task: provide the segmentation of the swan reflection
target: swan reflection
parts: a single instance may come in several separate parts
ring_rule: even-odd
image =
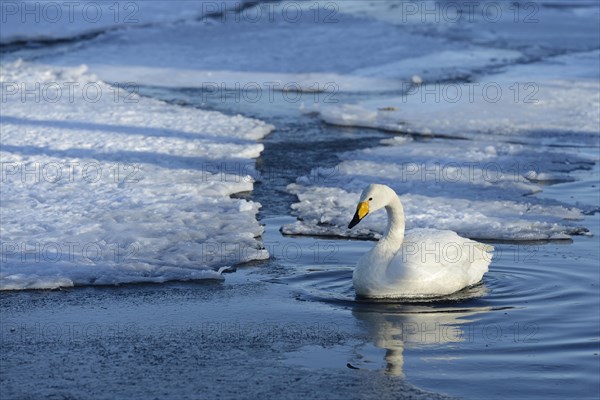
[[[462,342],[466,339],[468,340],[465,324],[474,322],[472,316],[490,311],[489,307],[465,308],[444,308],[432,306],[425,306],[369,303],[365,304],[358,303],[353,309],[352,314],[367,329],[369,336],[376,347],[385,350],[384,360],[386,365],[384,372],[390,375],[404,377],[404,349],[428,346],[436,346]]]

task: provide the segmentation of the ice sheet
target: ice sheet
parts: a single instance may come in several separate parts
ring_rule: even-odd
[[[433,1],[388,1],[355,0],[350,2],[337,2],[338,11],[377,20],[396,25],[402,29],[407,29],[415,33],[438,35],[479,45],[498,47],[520,51],[530,61],[541,58],[573,51],[588,51],[597,48],[598,36],[598,19],[600,15],[600,5],[595,1],[544,1],[502,2],[494,0],[484,0],[475,2]]]
[[[222,0],[218,2],[205,0],[167,1],[137,1],[117,2],[84,0],[73,2],[59,2],[47,0],[37,1],[19,1],[1,2],[0,9],[2,16],[2,29],[0,33],[0,44],[28,41],[55,41],[75,38],[117,29],[133,29],[153,24],[179,22],[196,19],[211,14],[239,8],[245,1]]]
[[[334,168],[316,170],[288,188],[300,199],[292,208],[300,221],[282,228],[286,234],[313,234],[358,237],[377,237],[385,227],[385,212],[373,216],[353,230],[345,228],[353,215],[359,193],[370,183],[384,183],[395,189],[404,201],[408,227],[424,227],[453,230],[476,239],[529,240],[558,239],[587,232],[569,220],[581,219],[582,213],[597,210],[598,205],[581,204],[574,199],[572,204],[562,204],[531,196],[543,191],[543,184],[573,180],[571,172],[578,169],[591,169],[599,156],[577,149],[583,145],[597,148],[600,128],[600,104],[598,51],[554,57],[539,63],[513,66],[500,74],[482,78],[484,82],[500,83],[504,89],[512,82],[536,82],[538,102],[526,103],[502,98],[497,102],[482,101],[482,97],[475,96],[472,103],[467,95],[457,101],[423,101],[418,90],[434,90],[427,85],[404,97],[383,98],[352,104],[322,106],[320,115],[325,121],[339,125],[371,127],[402,133],[414,133],[415,139],[405,135],[383,139],[382,146],[341,154],[342,162]]]
[[[404,132],[427,135],[442,135],[465,138],[479,138],[547,144],[561,144],[573,143],[599,146],[600,128],[600,83],[598,79],[600,52],[594,51],[554,57],[542,62],[515,66],[502,73],[482,77],[476,82],[441,83],[413,87],[400,97],[384,97],[353,104],[321,105],[320,115],[324,121],[335,125],[369,127],[398,132]]]
[[[525,201],[503,200],[472,200],[441,193],[437,197],[433,192],[429,196],[405,193],[400,195],[406,217],[407,229],[422,228],[448,229],[470,238],[485,240],[526,240],[566,239],[573,234],[585,234],[587,230],[572,224],[565,220],[582,218],[581,211],[559,205],[541,205]],[[380,238],[386,225],[386,214],[382,211],[368,216],[357,226],[352,229],[347,229],[348,222],[352,219],[361,191],[350,191],[339,187],[292,185],[287,187],[290,192],[298,195],[299,201],[292,206],[293,211],[300,219],[296,222],[282,227],[282,233],[293,235],[316,235],[376,239]],[[398,185],[392,185],[398,192],[402,193]]]
[[[274,128],[258,120],[172,105],[135,95],[124,89],[118,91],[87,73],[85,67],[61,69],[18,61],[2,64],[2,228],[2,252],[1,289],[53,288],[77,285],[200,279],[221,279],[219,268],[268,257],[259,237],[264,230],[256,219],[259,203],[229,197],[235,193],[252,190],[255,175],[254,160],[263,149],[256,141]]]
[[[374,21],[342,12],[343,7],[335,12],[335,21],[325,21],[332,3],[303,3],[289,2],[267,5],[257,4],[247,12],[216,19],[210,22],[189,20],[184,23],[110,32],[83,45],[76,46],[58,57],[49,53],[48,62],[63,66],[74,66],[84,58],[90,70],[105,80],[119,82],[128,81],[151,86],[209,89],[204,95],[214,100],[220,96],[232,96],[231,90],[250,92],[249,96],[242,97],[240,101],[250,102],[272,95],[273,91],[289,93],[289,102],[313,100],[311,96],[296,96],[294,92],[326,92],[317,103],[328,103],[336,100],[335,93],[403,92],[415,75],[433,81],[469,76],[482,69],[502,66],[521,58],[521,53],[517,49],[505,50],[490,46],[465,45],[413,31],[411,27],[400,29],[395,25]],[[283,9],[307,6],[299,18],[292,20]],[[352,32],[352,40],[347,40],[348,32]],[[363,53],[369,57],[355,57]],[[373,36],[381,39],[373,42]]]

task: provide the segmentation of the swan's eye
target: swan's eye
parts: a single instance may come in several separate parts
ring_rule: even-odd
[[[371,201],[373,200],[373,199],[372,197],[367,200]]]

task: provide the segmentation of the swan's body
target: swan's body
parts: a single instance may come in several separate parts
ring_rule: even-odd
[[[479,282],[487,270],[492,257],[490,252],[493,247],[460,236],[454,232],[446,230],[420,229],[411,230],[405,235],[405,225],[403,208],[397,195],[392,189],[384,185],[369,185],[363,192],[357,211],[349,227],[351,228],[369,213],[385,207],[388,215],[388,225],[384,235],[374,247],[359,260],[353,274],[353,283],[357,296],[379,298],[433,297],[448,295]]]

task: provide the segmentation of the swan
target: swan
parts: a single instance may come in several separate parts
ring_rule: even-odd
[[[405,223],[403,207],[397,194],[390,187],[380,184],[371,184],[365,188],[361,195],[354,217],[347,227],[351,229],[369,214],[383,208],[387,210],[388,222],[384,235],[373,248],[360,258],[353,272],[353,283],[357,297],[374,298],[427,298],[449,295],[481,281],[491,262],[493,247],[460,236],[451,230],[413,229],[405,233]]]

